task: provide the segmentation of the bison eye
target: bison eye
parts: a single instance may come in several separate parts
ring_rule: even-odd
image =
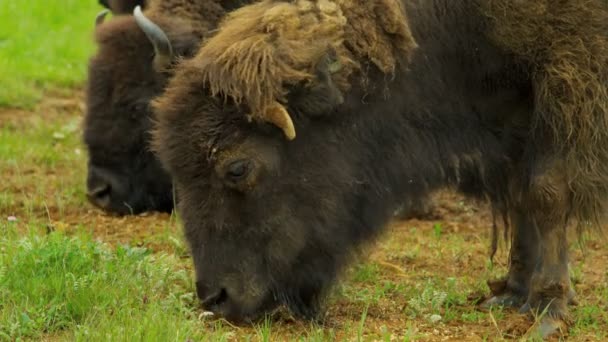
[[[234,182],[237,182],[247,177],[250,172],[252,167],[250,161],[243,159],[232,162],[229,164],[226,170],[226,178]]]

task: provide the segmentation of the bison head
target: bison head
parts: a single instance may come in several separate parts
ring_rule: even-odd
[[[87,111],[85,120],[84,139],[89,155],[87,185],[89,201],[103,209],[118,214],[136,213],[148,210],[170,211],[173,206],[171,180],[149,148],[149,130],[151,126],[151,113],[148,102],[162,91],[170,74],[169,68],[174,56],[190,54],[200,39],[191,32],[191,25],[181,23],[179,19],[165,20],[157,18],[159,26],[146,19],[137,8],[137,16],[121,16],[102,24],[103,15],[99,16],[96,32],[98,52],[90,59],[87,89]],[[164,27],[167,33],[161,30],[160,26]]]
[[[390,127],[382,141],[365,147],[368,139],[382,129],[372,118],[392,111],[390,103],[359,115],[363,93],[353,88],[345,98],[332,84],[331,79],[321,68],[313,85],[291,88],[284,107],[293,121],[298,136],[293,140],[286,139],[284,129],[265,121],[249,121],[247,105],[212,96],[206,84],[200,81],[196,64],[194,60],[183,63],[164,94],[153,103],[159,121],[152,142],[161,160],[172,175],[180,196],[179,207],[195,264],[197,293],[206,308],[235,321],[249,320],[279,305],[286,305],[296,314],[306,317],[314,317],[328,288],[357,245],[374,235],[375,230],[389,219],[401,199],[389,188],[375,183],[373,167],[378,161],[393,158],[395,151],[391,137],[400,132]],[[367,96],[370,103],[375,101],[373,96]]]

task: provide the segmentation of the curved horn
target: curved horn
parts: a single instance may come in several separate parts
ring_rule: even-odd
[[[104,22],[105,18],[110,11],[108,9],[104,9],[98,13],[95,19],[95,25],[96,27],[100,25]]]
[[[285,135],[288,140],[293,140],[296,136],[295,128],[292,120],[289,114],[283,105],[276,103],[266,109],[263,119],[267,122],[271,123],[281,129]]]
[[[173,51],[172,46],[167,36],[162,29],[143,14],[139,5],[134,8],[133,14],[136,22],[153,45],[155,53],[154,64],[156,70],[161,71],[167,68],[173,60]]]

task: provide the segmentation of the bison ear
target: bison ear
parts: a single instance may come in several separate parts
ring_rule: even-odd
[[[145,16],[141,10],[140,6],[136,6],[133,12],[134,17],[137,24],[144,33],[154,47],[155,54],[154,61],[154,66],[157,71],[161,72],[167,69],[173,61],[174,57],[172,45],[169,39],[163,30],[157,25]]]
[[[340,63],[334,51],[329,52],[320,58],[315,67],[315,78],[308,84],[301,84],[289,90],[288,101],[289,107],[293,110],[304,115],[314,117],[324,116],[334,112],[336,108],[344,102],[344,98],[341,91],[332,79],[332,75],[341,69]]]

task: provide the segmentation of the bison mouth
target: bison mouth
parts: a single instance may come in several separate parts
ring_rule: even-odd
[[[277,321],[293,319],[312,320],[316,320],[320,317],[321,307],[318,301],[312,299],[316,296],[308,296],[296,295],[292,289],[291,291],[271,292],[264,296],[257,306],[248,308],[240,306],[236,303],[230,303],[226,294],[220,295],[212,300],[205,301],[201,300],[201,306],[203,310],[213,313],[213,316],[221,317],[236,325],[246,325],[258,323],[263,320],[269,318]]]
[[[246,308],[238,305],[237,303],[228,303],[227,296],[220,296],[216,299],[201,303],[202,308],[211,312],[214,314],[227,320],[234,324],[243,325],[254,324],[269,316],[273,316],[281,309],[281,302],[276,299],[273,295],[269,295],[265,296],[258,306]]]

